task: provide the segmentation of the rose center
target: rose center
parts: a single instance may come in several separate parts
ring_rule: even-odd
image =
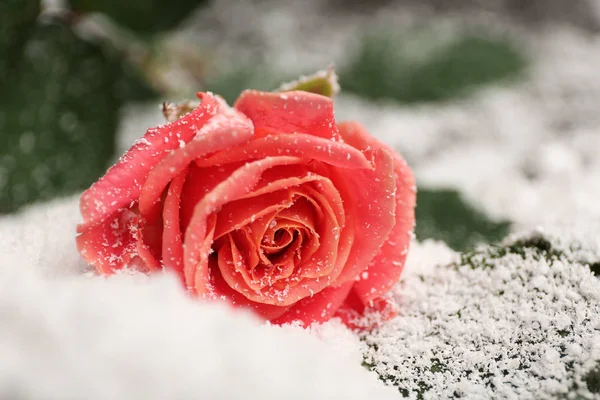
[[[297,229],[290,231],[289,229],[279,228],[270,235],[265,235],[261,242],[261,249],[271,263],[275,264],[280,263],[283,256],[289,251],[297,251],[299,246],[293,246],[298,238],[299,233]],[[295,249],[291,248],[295,247]]]
[[[286,247],[293,241],[293,237],[296,233],[295,231],[293,235],[288,229],[283,228],[279,228],[270,234],[268,233],[263,237],[261,242],[261,246],[266,253],[269,254],[283,250]]]
[[[257,217],[250,214],[232,230],[222,235],[218,235],[212,245],[214,255],[223,275],[233,288],[237,284],[241,291],[248,294],[254,294],[262,290],[286,290],[301,284],[306,277],[323,276],[327,274],[331,263],[318,259],[316,254],[321,247],[321,224],[327,225],[327,220],[323,216],[323,208],[318,193],[304,188],[311,196],[299,191],[295,196],[282,196],[286,201]],[[235,220],[235,214],[222,211],[217,217],[228,222]],[[236,210],[241,204],[231,205],[231,210]],[[257,203],[262,199],[254,199]]]

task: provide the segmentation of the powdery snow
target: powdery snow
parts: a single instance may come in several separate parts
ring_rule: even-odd
[[[23,213],[0,217],[0,270],[15,269],[22,271],[33,270],[44,278],[55,278],[80,274],[86,271],[91,271],[78,253],[75,244],[75,228],[81,219],[78,206],[79,195],[67,198],[60,199],[27,208]]]
[[[406,390],[405,394],[414,399],[420,392],[424,399],[459,398],[545,399],[575,391],[574,385],[585,388],[582,378],[600,362],[600,281],[593,276],[588,266],[572,261],[579,256],[573,252],[551,261],[530,249],[525,249],[525,256],[510,253],[503,256],[482,253],[448,266],[441,265],[433,268],[414,268],[424,255],[427,265],[431,266],[431,254],[423,251],[425,246],[417,246],[407,272],[395,290],[397,298],[401,305],[402,315],[383,327],[380,331],[364,337],[369,346],[365,360],[386,381]],[[600,398],[584,389],[578,392],[586,398]],[[448,259],[448,254],[438,251],[441,260]]]

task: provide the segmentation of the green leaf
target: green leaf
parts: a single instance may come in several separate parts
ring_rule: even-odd
[[[333,97],[339,92],[340,88],[338,82],[338,78],[333,68],[328,68],[330,69],[319,71],[309,76],[303,76],[296,80],[284,84],[277,90],[282,92],[299,90],[324,95],[322,96]]]
[[[480,243],[492,243],[501,240],[510,232],[510,222],[495,222],[491,220],[483,213],[470,205],[454,190],[438,190],[419,188],[417,196],[416,221],[415,232],[418,240],[422,240],[430,238],[444,241],[452,248],[458,251],[462,251],[473,248]]]
[[[33,26],[18,56],[18,70],[14,70],[0,92],[0,213],[15,211],[22,205],[78,191],[87,187],[105,172],[114,150],[119,108],[126,99],[146,96],[139,91],[144,85],[133,81],[120,60],[98,44],[85,41],[76,36],[69,26],[56,19],[45,23],[38,23]]]
[[[246,89],[253,89],[265,91],[269,91],[284,79],[281,79],[281,75],[270,70],[268,66],[262,64],[256,63],[235,68],[215,76],[208,76],[206,84],[204,86],[204,90],[211,91],[223,97],[229,104],[233,104],[241,92]],[[285,91],[300,90],[332,97],[336,95],[339,91],[339,86],[337,80],[337,76],[333,68],[320,71],[280,85],[276,91],[284,92]]]
[[[519,76],[527,65],[526,59],[511,42],[477,36],[464,36],[422,58],[413,55],[407,50],[411,42],[407,39],[397,39],[391,33],[365,36],[355,56],[340,75],[341,85],[343,89],[371,99],[394,99],[400,102],[409,103],[445,100],[462,96],[480,86]],[[412,37],[412,42],[419,43],[420,37]]]
[[[413,72],[407,88],[407,98],[415,99],[419,101],[432,101],[448,99],[462,95],[470,89],[477,86],[495,82],[518,74],[524,67],[526,63],[522,55],[508,42],[487,39],[482,37],[467,36],[452,44],[423,63]]]
[[[96,12],[104,14],[120,25],[128,28],[133,31],[143,34],[150,34],[168,30],[175,28],[181,21],[190,15],[199,6],[207,3],[207,0],[69,0],[71,6],[74,11],[78,13]]]
[[[600,363],[596,368],[587,373],[584,378],[584,382],[585,382],[589,391],[596,394],[600,393]]]
[[[598,262],[590,264],[590,269],[594,275],[600,277],[600,262]]]

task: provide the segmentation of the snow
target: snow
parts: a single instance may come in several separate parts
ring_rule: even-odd
[[[0,264],[2,270],[13,269],[35,271],[40,277],[51,279],[76,275],[89,270],[86,264],[77,252],[75,246],[75,226],[81,221],[78,205],[79,195],[67,198],[61,199],[31,207],[22,213],[0,217]]]
[[[231,310],[220,304],[207,304],[188,298],[174,277],[165,275],[152,278],[139,274],[125,274],[109,279],[83,273],[86,269],[75,250],[74,229],[78,214],[76,197],[32,207],[19,215],[0,219],[0,351],[0,398],[39,399],[83,398],[88,399],[180,399],[200,398],[215,399],[363,399],[367,398],[394,399],[397,391],[385,386],[361,366],[356,336],[338,324],[316,328],[314,336],[298,327],[265,326],[248,314]]]
[[[440,247],[435,252],[434,241],[413,248],[403,280],[395,289],[395,295],[401,306],[402,314],[378,332],[365,336],[369,347],[365,361],[385,380],[409,391],[410,398],[416,398],[418,392],[425,386],[424,399],[450,398],[552,398],[558,393],[573,392],[573,382],[581,383],[586,372],[594,368],[600,359],[600,280],[593,277],[589,267],[573,260],[579,257],[578,252],[571,252],[551,262],[530,249],[524,257],[511,253],[498,258],[483,253],[467,261],[457,261],[449,266],[443,264],[453,258],[451,252]],[[587,398],[600,398],[581,388],[579,393]]]

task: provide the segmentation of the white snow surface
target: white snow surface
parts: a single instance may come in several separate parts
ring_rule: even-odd
[[[335,321],[307,332],[297,327],[278,327],[265,325],[247,313],[232,310],[221,304],[207,304],[188,298],[174,277],[163,275],[151,278],[138,274],[124,274],[108,279],[84,273],[86,267],[77,254],[74,241],[74,227],[78,219],[77,198],[70,198],[32,207],[19,215],[0,219],[0,390],[2,399],[220,399],[397,399],[397,392],[383,383],[361,366],[358,338]]]
[[[580,256],[577,252],[568,253],[565,257],[550,261],[530,250],[524,256],[510,254],[497,258],[482,254],[474,257],[470,263],[458,261],[450,266],[432,262],[431,253],[437,253],[440,261],[449,261],[449,255],[427,243],[411,253],[415,259],[427,254],[426,268],[417,268],[414,258],[394,291],[401,308],[401,315],[365,338],[370,347],[367,351],[367,362],[388,382],[406,390],[409,398],[415,399],[421,390],[424,399],[456,398],[551,399],[558,395],[575,394],[574,383],[579,385],[579,394],[589,399],[599,399],[600,395],[589,392],[582,380],[586,373],[595,368],[600,359],[600,280],[594,277],[587,265],[582,265],[571,258]]]

